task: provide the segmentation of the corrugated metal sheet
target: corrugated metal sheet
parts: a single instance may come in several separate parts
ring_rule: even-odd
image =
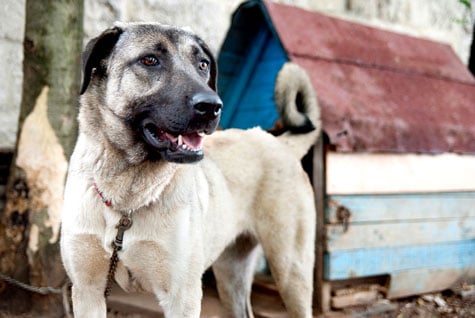
[[[290,59],[304,67],[309,73],[317,91],[322,108],[323,127],[337,151],[438,153],[442,152],[475,153],[475,79],[448,45],[381,30],[289,6],[264,1],[271,27],[279,38]]]

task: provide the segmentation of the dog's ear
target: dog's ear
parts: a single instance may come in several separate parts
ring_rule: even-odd
[[[213,54],[208,46],[201,38],[197,37],[196,38],[196,39],[198,43],[206,54],[209,56],[210,60],[210,77],[208,83],[209,87],[215,91],[216,93],[217,91],[217,64]]]
[[[82,74],[83,74],[80,92],[81,96],[85,92],[91,80],[93,75],[105,74],[105,70],[102,61],[109,56],[123,31],[120,27],[114,27],[104,31],[101,35],[89,41],[82,55]]]

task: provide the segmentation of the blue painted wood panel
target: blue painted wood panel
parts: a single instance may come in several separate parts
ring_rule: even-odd
[[[263,25],[258,29],[257,29],[253,37],[253,44],[249,48],[238,65],[234,65],[233,72],[228,82],[227,87],[223,87],[222,83],[219,81],[219,91],[224,105],[220,124],[222,128],[237,127],[232,125],[232,122],[239,110],[239,106],[242,101],[242,96],[246,93],[249,80],[251,79],[258,64],[263,50],[264,50],[269,32]],[[229,63],[220,56],[219,65],[225,64],[229,64]]]
[[[353,249],[365,249],[379,247],[390,247],[440,243],[475,239],[475,217],[459,219],[412,221],[407,222],[387,223],[364,223],[351,224],[345,232],[342,225],[327,225],[325,237],[326,239],[326,250],[330,252]]]
[[[391,278],[390,285],[387,291],[387,298],[397,298],[411,295],[443,290],[453,288],[460,288],[460,282],[466,278],[475,277],[475,266],[471,266],[455,264],[451,264],[446,267],[429,268],[429,267],[398,271],[391,273]]]
[[[326,250],[324,264],[324,277],[328,280],[335,280],[389,274],[391,278],[388,294],[392,297],[397,297],[447,288],[455,281],[468,273],[475,273],[475,192],[453,192],[449,193],[392,194],[376,195],[333,195],[327,197],[326,220]],[[337,209],[343,205],[351,214],[348,231],[344,232],[337,215]],[[432,281],[427,275],[421,275],[426,269],[437,274]]]
[[[474,266],[475,262],[475,240],[469,240],[465,241],[453,242],[439,244],[434,244],[388,248],[378,248],[341,251],[325,254],[324,278],[328,280],[336,280],[349,278],[371,276],[389,274],[400,271],[421,268],[430,268],[465,267]]]
[[[453,192],[451,193],[398,194],[392,195],[336,195],[328,196],[327,200],[326,219],[326,223],[339,223],[337,216],[337,210],[339,206],[343,206],[350,210],[351,214],[350,223],[371,222],[393,222],[407,220],[433,220],[451,218],[475,217],[475,192]]]
[[[267,26],[263,25],[253,35],[253,40],[249,50],[244,52],[242,57],[224,50],[220,55],[220,72],[219,91],[223,100],[224,106],[220,125],[224,128],[247,128],[259,126],[265,129],[271,129],[278,117],[274,99],[274,86],[278,71],[288,59],[280,43],[273,35]]]

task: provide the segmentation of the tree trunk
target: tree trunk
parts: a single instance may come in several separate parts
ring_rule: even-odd
[[[23,71],[24,77],[17,143],[8,181],[6,195],[7,199],[4,211],[0,216],[0,273],[4,274],[26,283],[37,286],[49,286],[59,288],[66,282],[59,254],[59,226],[63,192],[68,160],[72,151],[77,133],[77,101],[80,77],[80,54],[82,46],[83,0],[27,0]],[[41,295],[24,291],[15,286],[0,281],[0,312],[20,313],[31,311],[37,316],[57,317],[62,315],[63,309],[61,295]]]

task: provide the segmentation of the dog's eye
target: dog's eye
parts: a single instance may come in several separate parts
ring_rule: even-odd
[[[199,62],[199,69],[204,72],[207,72],[209,68],[209,62],[205,60],[203,60]]]
[[[153,56],[146,56],[141,59],[141,63],[146,66],[155,66],[159,65],[159,63],[158,59]]]

